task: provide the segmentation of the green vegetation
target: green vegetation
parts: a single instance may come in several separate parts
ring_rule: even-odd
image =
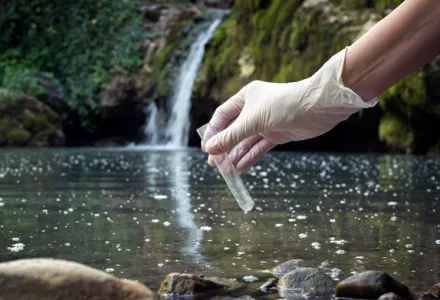
[[[395,147],[400,150],[403,150],[407,152],[411,152],[414,136],[407,124],[403,121],[397,117],[391,114],[386,114],[382,119],[380,123],[379,130],[379,136],[380,140],[385,142],[389,145]]]
[[[83,119],[83,125],[88,127],[87,116],[91,113],[98,113],[99,93],[108,82],[112,75],[128,73],[140,68],[142,64],[140,52],[141,43],[149,34],[141,27],[142,17],[138,10],[138,1],[97,0],[93,1],[81,0],[77,1],[9,0],[6,3],[6,11],[0,15],[0,85],[0,95],[16,95],[21,93],[32,94],[44,101],[46,94],[53,94],[55,90],[59,98],[66,102],[69,109],[76,111]]]

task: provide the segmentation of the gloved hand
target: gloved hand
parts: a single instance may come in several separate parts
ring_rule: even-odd
[[[212,155],[228,152],[231,159],[238,171],[244,171],[250,167],[263,155],[278,144],[314,138],[327,132],[340,122],[345,120],[352,114],[363,108],[373,107],[378,101],[377,97],[367,102],[350,89],[344,86],[341,77],[345,56],[346,48],[333,56],[312,76],[302,81],[289,83],[273,83],[258,81],[251,82],[223,104],[218,107],[210,121],[211,126],[219,133],[208,140],[202,148],[210,154],[208,162],[212,167],[214,164]]]

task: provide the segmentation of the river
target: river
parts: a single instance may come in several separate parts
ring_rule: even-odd
[[[242,177],[255,201],[255,208],[247,214],[241,211],[218,172],[206,165],[206,155],[197,149],[177,151],[167,150],[87,148],[83,149],[17,150],[0,150],[0,261],[29,257],[51,257],[77,261],[122,277],[140,280],[153,289],[157,289],[162,279],[170,272],[192,272],[242,279],[246,275],[254,275],[261,280],[250,287],[249,294],[268,276],[263,272],[288,259],[302,258],[317,266],[327,260],[336,280],[341,280],[356,272],[373,269],[384,270],[417,293],[428,289],[439,280],[440,262],[440,226],[438,214],[440,210],[440,160],[430,157],[349,155],[271,152]]]

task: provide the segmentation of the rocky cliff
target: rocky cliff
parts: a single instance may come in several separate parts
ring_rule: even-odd
[[[192,132],[199,126],[208,121],[216,107],[235,93],[243,86],[253,80],[260,80],[280,82],[298,81],[312,75],[328,58],[354,41],[401,2],[397,0],[357,1],[329,0],[236,0],[232,14],[227,18],[210,43],[194,89],[192,103]],[[434,126],[440,121],[440,112],[439,73],[438,62],[434,61],[417,73],[411,75],[382,95],[379,106],[356,114],[327,134],[312,140],[284,145],[282,149],[336,151],[392,151],[414,153],[438,152],[440,135]],[[194,133],[191,141],[194,145],[198,144],[197,137]]]

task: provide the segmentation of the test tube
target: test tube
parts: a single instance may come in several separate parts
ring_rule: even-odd
[[[221,154],[213,156],[214,161],[220,173],[224,179],[229,188],[241,209],[246,212],[251,210],[254,206],[254,202],[240,177],[238,172],[232,163],[227,153],[223,153]],[[197,132],[201,138],[204,142],[213,136],[218,133],[209,123],[197,129]]]

